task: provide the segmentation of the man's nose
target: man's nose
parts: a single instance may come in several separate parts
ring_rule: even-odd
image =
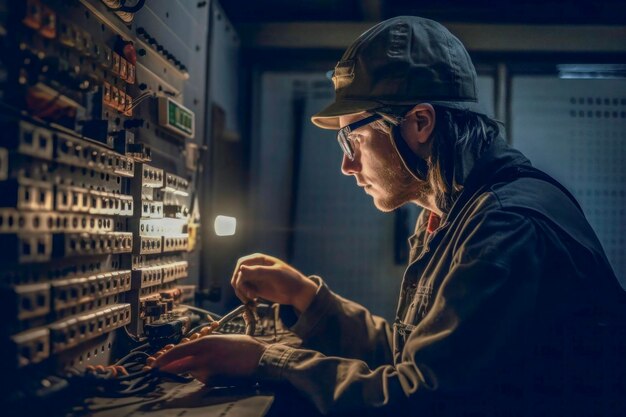
[[[353,175],[361,171],[361,165],[359,160],[356,154],[354,160],[350,160],[344,153],[342,161],[341,170],[344,175]]]

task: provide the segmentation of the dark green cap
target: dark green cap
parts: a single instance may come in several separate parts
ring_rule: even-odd
[[[361,35],[345,52],[335,67],[332,78],[335,89],[335,101],[312,117],[312,123],[324,129],[340,129],[338,117],[392,106],[413,105],[425,102],[485,114],[482,106],[478,103],[475,68],[463,44],[442,25],[432,20],[413,16],[400,16],[379,23]]]

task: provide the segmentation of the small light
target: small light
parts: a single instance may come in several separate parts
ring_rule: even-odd
[[[214,229],[217,236],[231,236],[235,234],[236,230],[236,222],[237,224],[236,218],[222,215],[218,215],[215,220],[214,225]]]

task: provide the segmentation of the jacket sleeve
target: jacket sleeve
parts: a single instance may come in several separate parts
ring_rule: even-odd
[[[391,331],[389,325],[383,318],[373,315],[364,307],[341,297],[331,291],[319,276],[309,277],[318,284],[319,288],[317,294],[309,307],[299,318],[291,330],[303,340],[302,346],[323,353],[328,356],[339,356],[363,360],[372,368],[392,361],[391,340]]]
[[[534,222],[517,214],[496,210],[473,220],[455,253],[454,259],[437,292],[431,309],[410,335],[403,349],[400,362],[372,368],[361,360],[329,356],[316,351],[276,345],[269,347],[261,358],[258,370],[260,379],[287,381],[307,396],[321,412],[346,411],[408,402],[425,404],[431,397],[480,389],[494,374],[510,372],[507,366],[511,363],[508,349],[521,341],[532,306],[541,267],[541,243]],[[351,332],[342,336],[350,340]]]

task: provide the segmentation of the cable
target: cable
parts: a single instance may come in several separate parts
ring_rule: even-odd
[[[209,316],[212,320],[216,321],[221,319],[223,317],[215,313],[201,308],[189,305],[182,304],[178,307],[185,308],[186,308],[191,311]]]
[[[147,90],[141,94],[135,99],[133,101],[131,105],[126,107],[123,112],[127,112],[131,111],[148,98],[152,97],[154,93],[152,90]]]
[[[128,330],[127,326],[124,326],[124,329],[127,336],[132,340],[136,342],[143,342],[146,340],[141,338],[134,335]]]
[[[128,354],[116,362],[115,365],[123,365],[131,358],[142,356],[146,358],[150,356],[145,352],[139,351],[135,351]]]

